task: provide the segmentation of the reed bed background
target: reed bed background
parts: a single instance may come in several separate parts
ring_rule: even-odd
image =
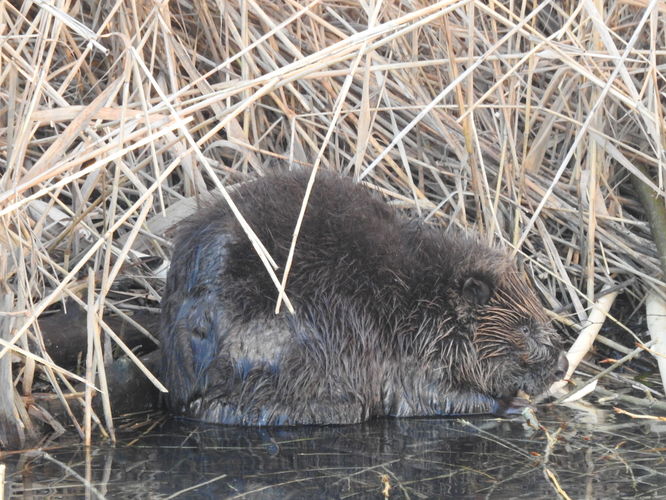
[[[666,6],[662,0],[520,1],[364,1],[252,0],[108,1],[65,0],[12,2],[0,2],[0,280],[0,357],[0,435],[3,447],[20,445],[26,437],[39,435],[42,422],[54,429],[72,424],[88,443],[94,434],[114,436],[106,373],[114,357],[133,355],[107,317],[132,318],[143,310],[157,314],[165,271],[154,263],[168,263],[170,227],[209,193],[258,176],[282,161],[335,170],[367,183],[393,204],[436,223],[469,229],[521,256],[558,328],[573,341],[581,327],[612,317],[574,379],[580,381],[601,372],[603,356],[632,358],[648,372],[657,362],[636,343],[647,343],[645,297],[661,302],[666,266],[666,219],[664,215],[664,105],[666,81]],[[40,324],[66,306],[80,308],[80,359],[74,365],[57,365]],[[664,399],[662,385],[635,382],[636,368],[626,367],[600,379],[605,387],[634,388],[632,404]],[[101,389],[102,409],[94,412],[90,403]],[[49,397],[64,409],[59,416],[48,408]],[[146,351],[155,344],[147,335],[141,343]],[[588,320],[592,309],[601,319]]]

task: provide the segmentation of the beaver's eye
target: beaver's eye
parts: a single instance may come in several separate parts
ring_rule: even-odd
[[[526,336],[530,336],[531,332],[531,328],[527,325],[522,325],[519,329],[520,333],[521,333]]]

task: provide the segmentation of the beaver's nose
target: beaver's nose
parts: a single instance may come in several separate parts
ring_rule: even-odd
[[[564,352],[561,352],[559,356],[557,366],[554,375],[557,380],[563,379],[566,375],[569,367],[569,363],[567,358]]]

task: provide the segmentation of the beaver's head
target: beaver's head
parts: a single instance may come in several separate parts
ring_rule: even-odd
[[[519,389],[532,396],[541,393],[553,382],[564,377],[569,366],[563,354],[561,340],[553,328],[526,275],[513,265],[505,261],[499,262],[495,272],[473,274],[461,279],[458,285],[458,321],[463,325],[465,356],[459,375],[458,383],[467,386],[472,385],[478,392],[498,398],[514,397]]]

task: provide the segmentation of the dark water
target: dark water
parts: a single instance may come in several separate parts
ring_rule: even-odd
[[[558,498],[558,487],[572,498],[666,498],[666,462],[661,454],[666,450],[666,423],[633,419],[598,410],[581,411],[563,408],[539,413],[541,428],[533,429],[520,420],[511,421],[488,418],[448,419],[387,419],[356,426],[263,429],[199,425],[191,422],[165,421],[149,431],[145,430],[156,422],[156,416],[139,420],[120,431],[117,446],[98,445],[87,450],[79,445],[55,447],[2,457],[6,465],[5,494],[8,498],[202,498],[299,499],[326,498]]]

